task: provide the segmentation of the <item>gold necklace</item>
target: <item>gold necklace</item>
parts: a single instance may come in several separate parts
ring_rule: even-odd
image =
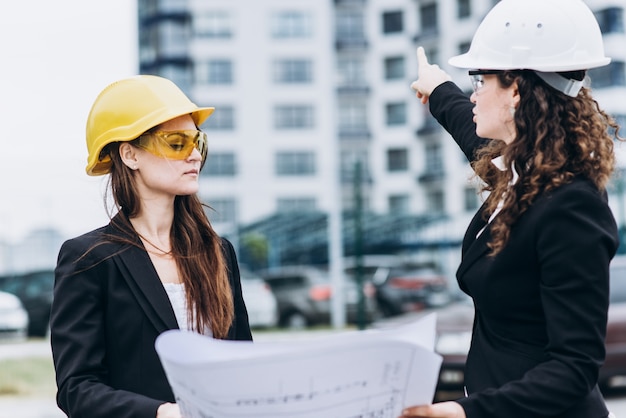
[[[152,251],[149,251],[150,252],[156,255],[160,255],[165,256],[170,255],[172,254],[172,250],[166,251],[161,248],[157,246],[152,242],[138,232],[136,230],[137,235],[144,241],[147,242],[151,246],[159,251],[160,251],[160,253],[156,253]]]

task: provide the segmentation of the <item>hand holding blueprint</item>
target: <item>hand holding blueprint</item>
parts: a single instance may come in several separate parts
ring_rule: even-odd
[[[405,406],[432,403],[442,358],[434,352],[436,316],[431,314],[417,321],[391,329],[360,331],[353,331],[308,341],[282,342],[260,342],[225,341],[178,330],[167,331],[157,339],[156,348],[184,418],[397,418]]]

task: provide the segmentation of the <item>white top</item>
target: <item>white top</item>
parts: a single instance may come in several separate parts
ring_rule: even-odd
[[[505,193],[494,211],[491,215],[486,225],[477,233],[476,238],[480,236],[485,229],[501,211],[504,203],[504,198],[506,197],[506,193]],[[502,155],[493,159],[492,158],[492,162],[498,169],[502,171],[506,171],[506,167],[504,165]],[[511,187],[517,183],[519,176],[513,165],[511,168],[513,175],[513,177],[508,186]]]
[[[187,331],[191,331],[190,325],[188,321],[187,306],[185,295],[185,288],[183,283],[162,283],[166,291],[173,309],[180,329]]]
[[[193,326],[190,322],[187,307],[184,284],[180,283],[163,283],[164,288],[166,291],[176,317],[179,328],[184,331],[194,331]],[[202,334],[208,336],[213,336],[210,327],[207,327]]]

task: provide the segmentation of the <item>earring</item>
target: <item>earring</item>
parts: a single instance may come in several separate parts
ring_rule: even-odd
[[[516,110],[515,106],[510,106],[509,110],[510,110],[511,117],[514,117],[515,115]]]
[[[137,170],[138,168],[137,164],[136,166],[135,164],[133,167],[133,170]]]

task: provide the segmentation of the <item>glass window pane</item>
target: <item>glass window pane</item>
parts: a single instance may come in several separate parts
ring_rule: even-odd
[[[386,122],[388,126],[400,125],[404,125],[406,122],[406,104],[403,102],[399,103],[390,103],[386,105]]]
[[[402,11],[394,11],[388,12],[383,13],[383,33],[387,34],[394,33],[398,33],[403,31],[403,15]]]
[[[209,152],[208,154],[206,163],[201,173],[206,176],[223,177],[231,177],[236,175],[236,169],[235,154],[231,152]]]
[[[307,38],[312,36],[312,18],[310,14],[302,11],[281,11],[273,14],[271,18],[271,36],[274,38]]]
[[[391,149],[387,150],[387,169],[389,172],[408,171],[408,150],[404,148],[400,149]]]
[[[386,58],[384,63],[385,67],[385,80],[403,79],[405,76],[405,62],[404,57],[400,56],[398,57],[392,57]]]
[[[313,127],[313,107],[306,105],[282,105],[280,106],[276,106],[274,110],[274,122],[275,128],[280,130],[287,129],[308,129]]]
[[[283,59],[274,61],[273,70],[273,74],[274,82],[279,83],[295,84],[296,83],[308,83],[312,81],[312,64],[310,60],[306,59]]]
[[[315,154],[312,152],[278,152],[276,155],[275,164],[275,168],[277,176],[306,176],[315,174]]]

